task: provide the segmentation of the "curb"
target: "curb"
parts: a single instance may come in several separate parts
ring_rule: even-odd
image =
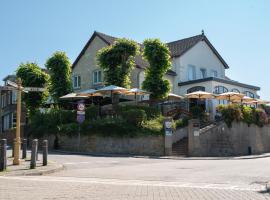
[[[31,169],[27,169],[19,171],[12,171],[4,173],[3,176],[40,176],[50,174],[57,172],[58,172],[64,169],[64,166],[60,164],[54,164],[51,166],[47,166],[51,168],[47,169],[38,169],[38,168],[30,170]]]
[[[219,157],[187,157],[167,156],[149,156],[126,154],[115,154],[97,153],[77,152],[68,151],[60,150],[54,150],[50,152],[53,153],[59,153],[73,155],[85,155],[97,157],[127,157],[140,158],[159,159],[178,160],[235,160],[254,159],[265,158],[270,157],[270,153],[258,155],[241,156],[237,156]]]

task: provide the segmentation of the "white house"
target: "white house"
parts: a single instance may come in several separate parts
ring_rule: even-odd
[[[202,34],[187,38],[167,43],[171,53],[172,67],[164,77],[170,81],[172,87],[171,92],[180,95],[199,90],[216,93],[221,93],[229,91],[234,91],[244,93],[248,96],[255,98],[259,98],[257,93],[260,89],[259,87],[234,81],[225,76],[225,71],[230,68],[228,65],[207,38],[202,30]],[[99,88],[104,85],[103,78],[103,73],[96,61],[96,55],[99,49],[114,43],[117,38],[95,31],[73,64],[72,68],[73,86],[75,90],[82,90],[92,88]],[[144,72],[148,65],[149,64],[138,55],[135,59],[136,67],[131,74],[132,87],[141,87],[144,79]],[[206,109],[213,114],[215,114],[215,109],[218,104],[227,102],[215,100],[209,100],[200,103],[205,104]]]

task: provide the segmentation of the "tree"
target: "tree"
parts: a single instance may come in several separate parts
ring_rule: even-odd
[[[132,69],[135,65],[134,57],[138,54],[139,50],[138,44],[135,42],[131,40],[125,39],[118,39],[113,45],[106,47],[103,48],[98,52],[97,57],[98,62],[100,67],[104,70],[105,76],[105,81],[107,85],[115,85],[128,88],[130,87],[130,74]]]
[[[49,76],[43,71],[41,69],[36,63],[31,63],[27,62],[27,63],[23,64],[25,63],[20,64],[16,71],[16,76],[22,80],[22,86],[25,87],[46,87],[49,79]],[[37,108],[39,108],[46,99],[49,93],[45,92],[28,92],[30,93],[25,93],[23,94],[23,98],[26,104],[26,106],[30,114],[30,116],[34,113]]]
[[[65,52],[61,52],[57,51],[48,59],[45,65],[49,72],[50,76],[50,85],[51,83],[49,90],[51,95],[56,103],[59,103],[59,97],[60,97],[69,93],[72,92],[71,71],[71,65],[70,61]]]
[[[164,44],[158,39],[148,39],[143,42],[144,48],[143,53],[143,57],[148,61],[149,65],[149,66],[146,70],[146,74],[145,79],[143,83],[143,89],[147,90],[147,91],[151,92],[150,98],[153,99],[157,100],[165,98],[168,94],[170,90],[170,85],[169,81],[163,78],[168,69],[170,69],[171,65],[170,56],[170,52],[166,44]]]

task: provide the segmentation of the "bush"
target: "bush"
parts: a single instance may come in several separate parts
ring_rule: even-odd
[[[188,119],[188,117],[184,117],[186,118],[176,120],[174,121],[175,123],[175,128],[182,128],[188,126],[189,117]]]
[[[124,120],[125,119],[128,123],[138,126],[140,126],[141,125],[143,121],[145,121],[147,117],[146,116],[146,112],[144,110],[140,109],[132,109],[130,110],[129,110],[122,112],[122,116]]]
[[[85,114],[86,114],[85,118],[88,120],[90,120],[97,119],[99,114],[98,106],[92,105],[86,108],[86,110]]]
[[[225,123],[230,127],[232,126],[232,122],[235,120],[239,122],[240,121],[244,118],[243,117],[241,109],[239,105],[234,104],[230,104],[226,106],[218,106],[217,110],[221,113],[223,118],[224,118]]]
[[[266,124],[268,124],[268,116],[265,111],[266,110],[260,109],[254,109],[253,115],[254,119],[254,124],[259,125],[257,126],[261,127]]]
[[[144,110],[146,114],[147,120],[149,120],[157,118],[161,116],[161,113],[159,109],[154,107],[145,106],[137,105],[127,105],[123,106],[117,106],[116,110],[117,114],[121,116],[123,112],[129,110],[133,109],[137,109]]]
[[[253,123],[254,119],[253,109],[252,108],[247,106],[243,106],[242,109],[243,117],[243,121],[249,125]]]

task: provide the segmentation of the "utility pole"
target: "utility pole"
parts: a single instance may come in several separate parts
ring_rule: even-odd
[[[13,165],[19,165],[20,163],[20,150],[21,142],[20,135],[21,117],[21,95],[22,89],[21,85],[22,83],[20,78],[18,78],[17,83],[17,104],[16,121],[16,138],[14,152],[14,156]]]

